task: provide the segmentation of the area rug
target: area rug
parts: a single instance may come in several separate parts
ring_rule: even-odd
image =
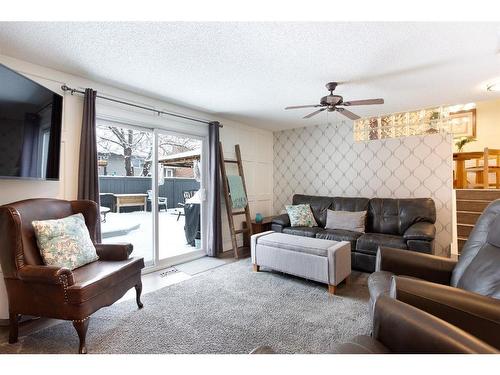
[[[102,309],[91,317],[87,339],[88,353],[248,353],[258,345],[269,345],[280,353],[328,353],[337,344],[357,335],[370,333],[366,274],[353,273],[350,285],[340,287],[336,296],[329,295],[325,285],[274,272],[252,272],[250,258],[219,267],[185,281],[150,293],[143,296],[144,308],[138,311],[134,301],[130,300]],[[20,338],[17,344],[10,345],[4,342],[0,344],[0,353],[75,353],[78,346],[77,336],[70,322],[62,322],[53,326]]]

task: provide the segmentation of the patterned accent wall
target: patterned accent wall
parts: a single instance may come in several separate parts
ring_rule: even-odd
[[[437,212],[436,230],[437,228],[436,254],[444,255],[449,253],[449,246],[452,241],[452,153],[451,136],[447,134],[438,134],[361,142],[354,142],[352,123],[344,122],[336,124],[322,125],[274,132],[274,213],[280,213],[291,200],[294,193],[333,196],[353,196],[391,198],[431,197],[435,201]]]

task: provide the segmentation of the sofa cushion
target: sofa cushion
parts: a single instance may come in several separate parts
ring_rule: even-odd
[[[331,208],[336,211],[348,211],[352,212],[367,211],[369,206],[369,198],[353,197],[334,197],[333,202]]]
[[[270,234],[262,236],[257,239],[257,243],[261,245],[288,250],[326,257],[328,254],[328,249],[336,244],[332,241],[314,238],[296,237],[292,237],[283,233],[270,233]]]
[[[112,287],[137,274],[144,266],[143,258],[131,258],[121,261],[98,261],[88,264],[73,271],[74,284],[66,290],[69,303],[78,304],[89,300]]]
[[[456,287],[457,287],[463,275],[469,266],[484,246],[488,244],[495,247],[500,251],[500,246],[495,245],[497,242],[497,236],[500,231],[500,199],[490,203],[480,216],[462,249],[458,262],[453,271],[450,285]]]
[[[285,207],[290,220],[291,226],[294,227],[316,227],[317,225],[316,221],[312,212],[310,205],[306,204],[301,204],[297,205],[286,205]]]
[[[407,249],[406,242],[402,236],[390,235],[386,234],[374,233],[366,233],[357,239],[356,246],[356,250],[370,254],[376,255],[379,246],[391,247],[396,248],[403,249]]]
[[[363,234],[361,233],[347,230],[337,229],[326,229],[320,231],[316,234],[316,238],[331,240],[338,241],[347,241],[351,242],[351,249],[354,250],[356,246],[356,240]]]
[[[489,243],[486,242],[465,270],[456,287],[466,290],[477,293],[482,295],[500,299],[500,248],[496,247]]]
[[[284,228],[283,229],[283,233],[299,236],[310,237],[315,238],[316,234],[322,231],[323,231],[323,229],[318,227],[286,227]]]
[[[367,231],[369,232],[398,235],[402,235],[412,224],[423,221],[435,223],[436,219],[436,211],[434,201],[429,198],[395,199],[385,198],[374,198],[370,200],[368,212]]]

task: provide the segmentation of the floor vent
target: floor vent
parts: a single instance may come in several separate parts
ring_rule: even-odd
[[[179,271],[178,269],[174,267],[171,267],[165,270],[160,273],[160,277],[167,277],[169,275],[176,273],[180,272]]]

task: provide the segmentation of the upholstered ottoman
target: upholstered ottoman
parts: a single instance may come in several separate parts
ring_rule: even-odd
[[[336,288],[342,281],[347,279],[351,272],[351,253],[350,242],[344,241],[337,241],[297,236],[270,231],[251,236],[251,253],[254,272],[258,272],[261,266],[289,274],[328,284],[328,293],[335,294]]]

